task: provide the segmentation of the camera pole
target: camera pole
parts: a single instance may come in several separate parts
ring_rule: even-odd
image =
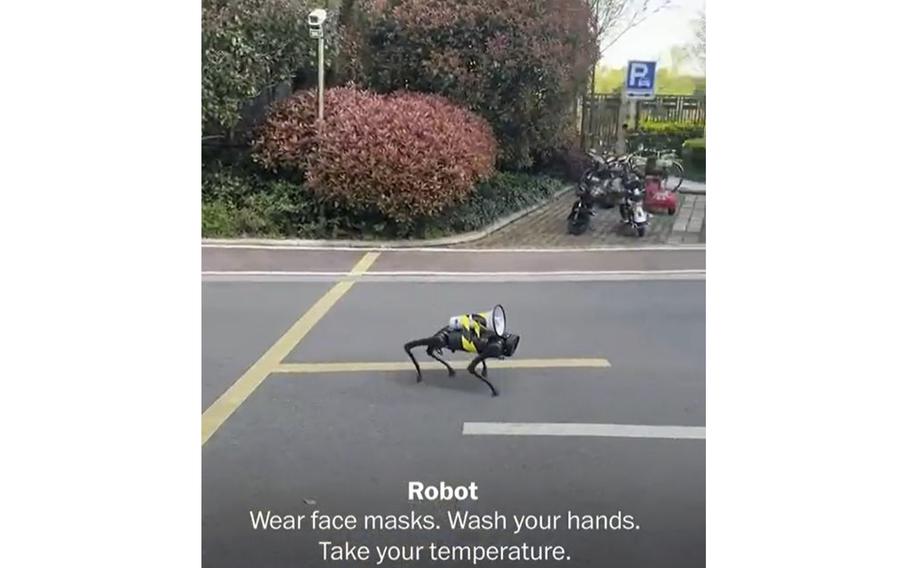
[[[326,9],[318,8],[310,12],[307,19],[310,38],[318,40],[318,105],[317,122],[322,122],[324,115],[324,27],[327,17]]]
[[[324,114],[324,39],[321,35],[318,40],[318,119],[322,122]]]

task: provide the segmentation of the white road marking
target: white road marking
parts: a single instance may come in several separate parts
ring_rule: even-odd
[[[463,435],[516,436],[561,436],[594,437],[647,438],[668,439],[705,439],[705,427],[619,424],[573,423],[513,423],[491,422],[466,422],[463,426]]]
[[[273,372],[277,373],[300,374],[343,373],[368,372],[405,371],[414,371],[413,362],[334,362],[312,363],[283,363],[277,366]],[[567,368],[606,368],[612,366],[606,358],[536,358],[534,359],[520,359],[488,360],[491,369],[544,369]],[[453,359],[448,362],[455,368],[466,369],[471,359]],[[443,367],[432,367],[430,371],[442,371]]]
[[[366,272],[358,278],[360,282],[385,282],[389,281],[406,282],[483,282],[598,281],[661,280],[704,280],[707,274],[704,269],[685,270],[602,271],[549,271],[527,272],[459,272],[437,271],[388,271]],[[229,280],[252,281],[287,280],[291,281],[322,280],[329,280],[347,277],[347,273],[337,272],[292,271],[201,271],[204,280]]]
[[[225,249],[284,250],[319,251],[353,251],[364,252],[373,251],[393,253],[398,252],[404,252],[495,253],[562,253],[585,252],[670,251],[705,251],[706,247],[702,244],[659,245],[637,246],[603,246],[571,248],[461,248],[423,247],[339,246],[297,245],[289,244],[277,244],[273,245],[253,244],[203,243],[201,248]]]

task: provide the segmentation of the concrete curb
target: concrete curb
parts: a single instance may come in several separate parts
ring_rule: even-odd
[[[678,189],[679,193],[686,194],[702,195],[706,195],[706,184],[701,182],[696,182],[688,180],[684,180],[682,186]]]
[[[422,247],[440,247],[468,243],[482,238],[520,219],[558,199],[573,189],[575,185],[570,185],[558,191],[551,197],[497,221],[480,230],[453,236],[434,239],[410,239],[386,241],[376,240],[318,240],[296,239],[266,239],[256,238],[224,239],[202,238],[202,245],[240,245],[313,247],[332,248],[363,248],[367,249],[388,248],[388,249]]]

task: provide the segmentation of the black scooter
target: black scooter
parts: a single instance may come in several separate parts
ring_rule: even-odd
[[[619,183],[628,164],[628,156],[609,156],[603,157],[594,152],[589,152],[588,155],[591,161],[591,167],[585,171],[582,180],[589,188],[595,204],[606,209],[610,209],[620,202],[624,192]]]
[[[627,172],[623,179],[624,196],[619,205],[620,216],[623,224],[632,229],[633,233],[640,237],[645,235],[650,217],[643,207],[644,191],[642,180],[635,172]]]
[[[577,198],[567,219],[567,227],[569,234],[576,235],[581,235],[590,227],[590,221],[594,214],[594,205],[595,201],[589,185],[583,182],[578,187],[576,191]]]

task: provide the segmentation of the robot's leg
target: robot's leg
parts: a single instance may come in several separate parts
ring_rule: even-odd
[[[455,375],[455,370],[444,360],[436,353],[441,351],[438,349],[434,349],[431,345],[427,349],[427,354],[432,358],[443,364],[447,368],[448,374],[450,377]]]
[[[416,347],[427,347],[427,353],[444,364],[449,370],[450,374],[455,373],[448,364],[436,357],[434,352],[442,349],[446,344],[445,335],[440,332],[430,337],[419,339],[409,342],[404,345],[404,349],[413,363],[417,371],[417,382],[422,381],[422,374],[421,369],[411,350]]]
[[[468,371],[473,375],[482,381],[487,384],[490,389],[493,397],[498,396],[498,392],[494,386],[483,376],[476,372],[476,367],[480,362],[485,364],[484,359],[489,356],[485,354],[480,354],[472,360],[468,367]]]

